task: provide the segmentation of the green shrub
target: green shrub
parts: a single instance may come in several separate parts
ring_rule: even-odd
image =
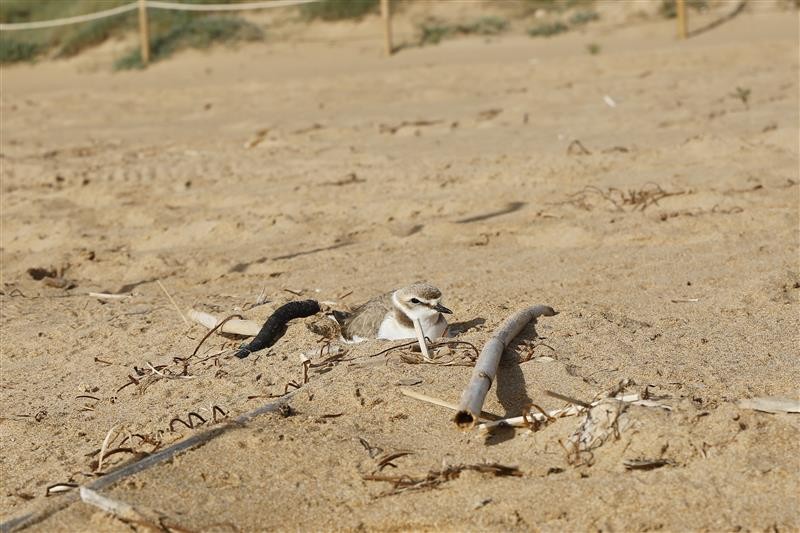
[[[33,54],[41,54],[55,48],[59,57],[67,57],[75,55],[87,48],[100,44],[112,36],[136,28],[137,14],[135,10],[126,13],[78,24],[22,32],[21,42],[11,41],[7,44],[2,44],[4,57],[15,57]],[[127,4],[132,0],[0,0],[0,21],[7,23],[49,20],[95,12]],[[187,24],[191,20],[208,17],[200,14],[152,9],[148,13],[152,35],[168,32],[175,27]],[[235,3],[246,0],[180,0],[185,3]]]
[[[599,15],[593,11],[588,10],[584,11],[579,11],[573,14],[569,19],[569,24],[573,26],[580,26],[599,19]]]
[[[455,35],[494,35],[504,32],[508,27],[508,22],[502,17],[483,17],[472,22],[453,25],[447,23],[437,18],[430,18],[419,24],[417,30],[419,34],[419,43],[421,46],[429,44],[438,44],[444,38]]]
[[[532,28],[527,31],[528,35],[532,37],[548,37],[568,31],[568,26],[561,22],[556,22],[552,23],[544,23]]]
[[[314,3],[301,5],[300,9],[302,16],[308,20],[320,19],[328,21],[348,19],[358,19],[368,14],[374,13],[378,13],[379,0],[322,0]]]
[[[92,21],[79,25],[76,31],[65,36],[58,52],[58,57],[71,57],[90,47],[102,44],[116,32],[123,28],[134,28],[133,23],[134,19],[130,14],[126,14]]]
[[[677,15],[675,0],[663,0],[660,8],[660,12],[663,17],[670,18],[675,18]],[[687,9],[703,10],[708,7],[707,0],[687,0],[686,5]]]
[[[203,16],[189,18],[182,24],[175,25],[172,29],[156,34],[150,40],[150,59],[155,62],[167,57],[179,49],[192,48],[206,48],[216,43],[228,43],[259,40],[263,38],[263,32],[259,27],[240,18],[224,16]],[[138,47],[115,62],[114,66],[115,70],[123,70],[143,67],[140,49]]]
[[[499,17],[487,16],[489,17],[483,17],[471,23],[456,25],[456,32],[462,34],[495,35],[501,33],[508,28],[508,21]]]
[[[524,3],[526,10],[532,12],[541,9],[550,12],[560,13],[579,6],[592,4],[594,0],[525,0]]]
[[[35,43],[15,40],[3,36],[0,40],[0,63],[12,63],[26,61],[32,61],[42,51],[41,46]]]
[[[437,19],[431,18],[418,25],[417,31],[419,32],[419,44],[422,46],[429,44],[437,44],[443,39],[452,33],[453,28],[445,23]]]

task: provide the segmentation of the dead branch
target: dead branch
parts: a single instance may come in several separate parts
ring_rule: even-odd
[[[456,415],[454,420],[460,428],[469,428],[474,426],[478,418],[487,393],[495,377],[500,359],[506,347],[519,333],[523,328],[540,316],[553,316],[557,313],[550,307],[542,305],[537,305],[518,312],[508,319],[493,335],[485,345],[476,362],[470,383],[463,392],[459,406],[459,411]]]

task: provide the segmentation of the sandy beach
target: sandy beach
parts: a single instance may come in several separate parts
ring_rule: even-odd
[[[142,71],[112,73],[107,58],[124,43],[114,42],[74,59],[3,68],[0,102],[2,243],[0,419],[0,521],[39,512],[76,493],[45,494],[56,483],[86,484],[124,464],[204,431],[225,427],[214,440],[104,489],[105,496],[149,510],[190,531],[792,531],[800,529],[798,506],[800,415],[746,410],[738,401],[758,397],[798,398],[800,329],[800,225],[798,11],[755,7],[721,26],[685,41],[675,40],[675,22],[661,19],[601,23],[545,40],[515,32],[490,38],[465,37],[382,57],[377,17],[255,43],[203,52],[187,51]],[[409,348],[371,357],[397,343],[374,340],[348,346],[343,357],[309,368],[305,384],[300,355],[325,343],[299,319],[272,348],[241,360],[232,355],[243,339],[212,334],[186,364],[207,329],[184,321],[159,282],[183,312],[192,307],[222,318],[236,313],[260,323],[285,301],[310,298],[349,307],[419,279],[441,288],[458,338],[479,348],[508,316],[524,306],[546,303],[560,312],[526,329],[506,353],[483,410],[499,416],[518,416],[530,402],[549,410],[566,405],[544,390],[591,402],[627,379],[626,392],[643,393],[672,408],[628,407],[629,426],[574,464],[562,448],[582,418],[562,418],[538,428],[483,433],[456,429],[451,410],[404,396],[403,387],[455,404],[469,379],[472,350],[463,345],[442,350],[436,357],[456,364],[421,364]],[[130,531],[124,522],[77,500],[30,527],[28,531]],[[290,391],[290,412],[264,414],[244,424],[225,423]],[[467,469],[439,480],[447,468],[488,463],[517,467],[514,477]],[[420,481],[432,475],[436,482],[403,488],[375,476],[403,476]],[[123,449],[96,463],[111,428],[108,449]],[[39,277],[59,275],[68,285],[54,288]],[[662,461],[656,469],[629,468],[636,461]],[[412,26],[400,14],[398,40]],[[589,42],[603,45],[598,54],[587,53]],[[102,300],[89,292],[124,295]]]

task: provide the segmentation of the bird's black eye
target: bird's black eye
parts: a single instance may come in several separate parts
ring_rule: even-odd
[[[417,298],[413,298],[409,301],[414,304],[419,304],[420,302]]]

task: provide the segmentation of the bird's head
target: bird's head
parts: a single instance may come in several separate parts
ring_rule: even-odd
[[[427,283],[417,283],[395,291],[393,297],[394,301],[407,316],[412,319],[424,320],[433,318],[437,316],[441,313],[452,314],[452,311],[442,305],[441,301],[442,295],[439,289]]]

